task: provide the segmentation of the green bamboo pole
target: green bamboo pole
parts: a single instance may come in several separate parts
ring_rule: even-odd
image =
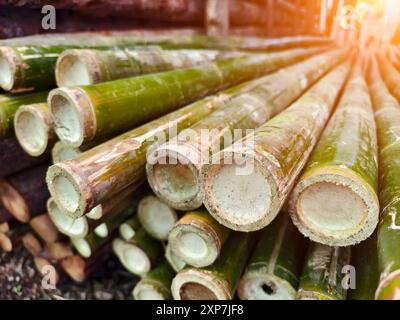
[[[38,92],[40,93],[22,94],[19,95],[3,94],[0,95],[0,140],[10,137],[14,135],[14,117],[17,110],[21,105],[24,105],[37,103],[41,103],[45,102],[48,94],[48,92]]]
[[[139,35],[136,31],[126,31],[122,32],[108,32],[108,34],[92,33],[85,32],[79,33],[40,35],[29,36],[10,39],[0,40],[0,46],[26,46],[30,45],[35,46],[82,46],[82,45],[94,47],[98,46],[103,47],[128,46],[137,45],[159,45],[171,48],[202,48],[232,50],[267,51],[275,51],[288,49],[298,47],[306,47],[322,45],[332,45],[333,43],[331,39],[325,37],[313,36],[302,36],[270,38],[223,36],[190,35],[164,34],[148,34]]]
[[[377,126],[379,153],[380,175],[379,186],[380,184],[380,195],[381,213],[378,228],[377,244],[378,248],[378,262],[380,277],[380,282],[376,292],[376,298],[384,300],[399,299],[398,291],[400,287],[400,249],[399,245],[400,237],[400,160],[400,144],[398,140],[400,133],[399,123],[400,119],[400,106],[398,100],[390,94],[387,88],[383,82],[375,65],[373,63],[370,78],[370,87],[375,113],[375,118]]]
[[[178,133],[219,108],[225,101],[233,96],[249,90],[261,80],[253,80],[224,91],[216,95],[208,97],[126,133],[88,151],[76,158],[53,165],[48,171],[47,182],[52,195],[63,210],[71,216],[77,218],[89,211],[99,204],[112,197],[124,188],[144,178],[145,174],[146,156],[148,149],[155,141],[164,142]]]
[[[156,266],[142,279],[136,284],[132,293],[135,300],[169,300],[172,298],[170,286],[175,273],[174,271],[166,260],[163,260]]]
[[[353,247],[351,257],[351,264],[355,269],[355,287],[354,289],[350,287],[347,292],[347,299],[352,300],[375,300],[375,294],[379,280],[378,261],[377,244],[376,232],[372,236],[358,245]]]
[[[320,47],[316,49],[300,49],[284,52],[267,54],[247,55],[203,64],[193,67],[111,81],[92,85],[67,88],[59,88],[51,91],[48,98],[50,108],[55,124],[55,130],[61,141],[76,147],[102,137],[110,137],[170,112],[200,98],[236,84],[267,74],[285,65],[293,63],[303,59],[322,50]],[[156,94],[158,99],[153,99]]]
[[[113,50],[73,49],[64,51],[58,58],[55,70],[56,79],[58,87],[69,86],[89,85],[124,78],[145,74],[172,70],[176,69],[192,67],[198,64],[225,58],[236,54],[232,53],[221,53],[216,50],[164,50],[159,47],[149,47],[125,48]]]
[[[123,266],[130,272],[136,275],[142,276],[148,273],[160,257],[163,250],[161,243],[157,240],[148,235],[141,225],[136,215],[123,223],[119,228],[120,236],[123,238],[118,238],[113,241],[113,249]]]
[[[349,265],[351,256],[351,247],[332,247],[312,242],[310,245],[303,270],[297,295],[297,299],[302,300],[345,300],[347,293],[346,287],[343,282],[345,274],[343,271],[343,267]]]
[[[179,257],[174,253],[169,244],[168,243],[165,247],[165,257],[166,259],[169,263],[172,268],[173,268],[175,272],[178,272],[183,269],[186,265],[186,263]]]
[[[379,211],[379,203],[377,195],[378,172],[376,130],[368,88],[359,65],[356,65],[337,108],[315,149],[302,175],[292,193],[290,204],[291,217],[294,223],[304,235],[316,242],[333,246],[344,246],[353,245],[362,241],[369,237],[377,226]]]
[[[344,63],[325,76],[287,109],[257,129],[251,134],[215,155],[210,164],[206,164],[202,169],[202,177],[204,197],[204,204],[213,217],[222,224],[237,231],[255,231],[267,226],[277,215],[285,201],[297,177],[300,173],[317,141],[322,130],[329,117],[350,68],[350,63]]]
[[[176,211],[167,205],[159,199],[153,195],[149,195],[141,199],[139,203],[137,212],[139,220],[144,229],[153,237],[159,240],[167,240],[169,234],[171,230],[174,226],[178,219],[178,215]]]
[[[291,300],[295,299],[299,283],[306,251],[307,249],[307,241],[300,234],[291,222],[287,212],[282,212],[268,227],[263,230],[246,270],[240,281],[238,288],[238,295],[241,300]]]
[[[189,267],[182,270],[176,275],[172,282],[171,288],[172,294],[175,300],[232,300],[237,285],[251,252],[254,242],[254,235],[250,233],[232,233],[225,244],[223,248],[220,256],[213,265],[205,268],[195,268]]]
[[[31,156],[37,157],[47,152],[53,146],[57,139],[53,127],[53,122],[50,116],[47,103],[35,103],[37,104],[24,105],[20,106],[14,116],[14,126],[16,137],[22,148]]]
[[[253,129],[261,125],[288,106],[319,78],[331,68],[343,60],[348,52],[347,50],[339,50],[318,55],[298,64],[282,69],[271,75],[266,76],[263,81],[252,89],[227,101],[222,108],[197,123],[154,151],[157,155],[153,161],[147,163],[146,168],[148,181],[153,190],[161,199],[174,208],[181,210],[191,210],[199,208],[203,201],[203,195],[200,186],[200,172],[203,165],[209,162],[209,158],[221,148],[226,147],[239,137],[235,132],[242,130]],[[205,129],[209,134],[209,138],[204,135]],[[190,136],[190,141],[186,138]]]
[[[211,217],[207,211],[201,209],[196,211],[188,212],[175,224],[170,233],[168,239],[168,243],[174,253],[189,265],[200,268],[213,264],[218,257],[224,244],[230,233],[230,230],[221,225]]]

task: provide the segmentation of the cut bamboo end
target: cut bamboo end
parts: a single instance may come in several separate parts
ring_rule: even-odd
[[[319,170],[301,180],[294,189],[290,203],[291,209],[290,209],[292,220],[302,234],[316,242],[331,246],[347,246],[354,245],[368,238],[376,228],[378,222],[379,212],[379,204],[378,199],[374,191],[360,178],[347,170],[332,168],[324,168],[323,170]]]
[[[135,236],[136,231],[127,223],[122,223],[119,227],[119,233],[122,238],[127,241],[131,239]]]
[[[24,105],[19,107],[14,118],[14,123],[15,133],[19,143],[24,150],[30,155],[36,157],[40,156],[48,150],[56,140],[56,137],[53,128],[53,123],[49,113],[46,102],[40,104]]]
[[[278,189],[275,181],[264,165],[253,156],[244,152],[236,151],[233,153],[224,151],[223,158],[220,163],[214,163],[205,165],[202,170],[202,180],[204,196],[204,204],[210,213],[218,222],[227,227],[234,230],[244,232],[256,231],[261,229],[268,225],[276,216],[279,212]],[[236,159],[244,159],[237,162]]]
[[[0,191],[1,189],[0,196],[1,202],[6,209],[14,218],[23,223],[28,223],[30,219],[30,212],[25,200],[15,188],[5,180],[0,180]]]
[[[376,291],[375,295],[375,299],[378,300],[400,300],[400,294],[399,290],[400,286],[400,270],[396,270],[383,278],[380,282]]]
[[[88,207],[92,204],[92,193],[89,185],[65,163],[58,163],[51,166],[48,170],[46,180],[50,193],[62,211],[63,211],[72,218],[77,218],[81,217],[92,208]]]
[[[73,256],[73,252],[68,242],[57,241],[57,242],[48,243],[46,246],[46,251],[47,251],[50,258],[51,259],[55,261],[59,261],[67,257]]]
[[[73,246],[80,255],[85,258],[90,258],[92,255],[93,254],[92,249],[88,241],[84,238],[72,238],[70,239]]]
[[[74,255],[61,260],[60,262],[60,266],[71,279],[78,283],[85,281],[87,276],[86,271],[86,264],[85,260],[81,257],[77,255]]]
[[[201,156],[200,151],[185,144],[179,144],[172,142],[168,142],[167,144],[158,148],[154,154],[152,154],[153,159],[152,163],[147,162],[146,166],[147,178],[150,186],[157,196],[173,208],[184,211],[197,209],[202,205],[203,199],[203,194],[200,185],[200,178]]]
[[[13,89],[16,79],[17,69],[20,62],[20,58],[14,50],[10,47],[0,47],[0,86],[3,90],[7,91],[11,91]]]
[[[174,253],[188,264],[197,267],[204,267],[212,264],[216,260],[220,253],[222,245],[222,240],[212,226],[207,224],[207,221],[196,219],[192,224],[190,220],[186,221],[179,221],[171,231],[168,240],[169,245]]]
[[[0,247],[3,251],[7,252],[11,252],[13,249],[13,245],[11,239],[4,233],[0,232]]]
[[[90,141],[94,138],[96,131],[96,118],[90,98],[85,91],[77,87],[72,88],[60,88],[50,91],[48,98],[48,103],[54,123],[56,134],[62,142],[73,147],[78,147]]]
[[[103,223],[99,225],[92,231],[99,237],[104,238],[108,237],[109,233],[109,230],[106,223]]]
[[[35,233],[42,239],[47,243],[49,243],[57,241],[60,235],[56,227],[52,221],[47,213],[46,213],[33,218],[29,223]]]
[[[170,298],[170,292],[169,288],[167,288],[161,283],[157,281],[150,279],[141,279],[136,285],[133,290],[132,294],[135,300],[166,300]]]
[[[185,269],[179,272],[174,278],[172,282],[171,289],[174,300],[231,300],[232,296],[228,288],[227,283],[222,282],[211,273],[200,269],[189,268],[191,269]]]
[[[82,151],[78,148],[69,146],[60,141],[54,144],[51,152],[52,162],[53,164],[72,159],[76,157],[82,153]]]
[[[114,252],[117,256],[124,267],[130,272],[136,275],[142,276],[146,274],[150,271],[151,267],[151,262],[148,256],[145,251],[136,245],[132,243],[126,242],[120,239],[114,239],[112,246]]]
[[[247,272],[242,278],[238,286],[238,295],[241,300],[294,300],[296,296],[296,291],[288,282],[283,279],[272,274],[269,274],[265,272]]]
[[[23,235],[23,236],[21,239],[23,247],[33,256],[39,256],[41,253],[43,249],[43,248],[39,240],[30,232],[26,233],[28,234]]]
[[[186,265],[185,261],[184,261],[174,253],[169,244],[167,244],[165,248],[165,257],[168,262],[174,271],[177,272],[181,271]]]
[[[147,196],[140,201],[138,205],[137,213],[140,222],[143,227],[150,235],[159,240],[167,240],[169,233],[174,226],[178,218],[176,211],[170,207],[154,196]]]
[[[86,217],[81,217],[76,219],[72,218],[64,213],[59,207],[52,197],[47,201],[47,206],[49,217],[60,232],[70,237],[77,238],[82,238],[86,236],[89,232],[89,228],[88,223]]]
[[[58,58],[55,70],[55,74],[58,87],[69,87],[83,85],[88,85],[100,82],[104,78],[101,73],[101,69],[96,58],[96,54],[89,50],[66,50]]]
[[[98,205],[89,211],[86,215],[86,217],[92,220],[98,220],[103,217],[104,212],[103,211],[103,207],[100,203],[100,205]]]

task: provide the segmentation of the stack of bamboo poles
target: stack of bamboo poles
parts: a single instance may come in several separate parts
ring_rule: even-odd
[[[203,37],[141,37],[94,36],[83,44],[79,36],[31,37],[0,42],[0,85],[5,90],[19,93],[6,94],[0,107],[3,136],[17,141],[30,156],[25,165],[23,155],[9,158],[24,171],[7,173],[0,190],[3,208],[0,213],[6,210],[23,222],[29,222],[40,239],[28,232],[23,243],[33,255],[39,270],[48,265],[54,266],[61,281],[66,275],[78,282],[82,281],[114,252],[126,270],[141,278],[133,291],[134,299],[233,299],[236,294],[242,299],[397,299],[399,286],[399,252],[397,204],[399,185],[397,181],[397,125],[400,72],[382,56],[372,61],[366,78],[361,69],[360,58],[347,48],[328,47],[326,39],[303,37],[288,39],[254,39]],[[29,161],[46,160],[51,153],[53,165],[33,164]],[[356,289],[352,286],[351,265],[356,267]],[[48,171],[46,179],[51,198],[43,189],[44,171]],[[7,227],[1,228],[0,233],[6,239]],[[26,49],[37,53],[32,60]],[[46,41],[48,46],[40,47],[40,41]],[[242,136],[233,134],[240,129]]]

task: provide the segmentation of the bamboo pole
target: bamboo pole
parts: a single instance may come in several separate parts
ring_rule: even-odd
[[[28,223],[30,219],[41,213],[45,212],[46,206],[46,202],[49,196],[45,180],[45,177],[48,166],[46,165],[42,165],[40,166],[34,167],[8,177],[7,179],[0,180],[0,200],[9,213],[20,222]]]
[[[165,257],[175,272],[178,272],[183,269],[186,265],[186,263],[172,251],[171,247],[168,243],[165,247]]]
[[[398,245],[400,237],[400,200],[400,182],[398,173],[400,168],[399,159],[400,145],[397,140],[400,134],[399,126],[400,116],[400,106],[398,100],[390,94],[388,89],[382,80],[374,62],[372,65],[369,82],[375,113],[378,137],[380,174],[379,180],[380,192],[379,196],[381,207],[380,221],[378,227],[377,245],[378,249],[378,264],[380,276],[379,285],[376,292],[376,299],[399,299],[398,292],[400,285],[400,249]]]
[[[140,223],[136,215],[122,224],[119,229],[121,238],[118,238],[113,241],[113,250],[123,266],[130,272],[136,275],[142,276],[148,273],[152,267],[158,260],[163,250],[161,243],[157,240],[149,236],[140,224]]]
[[[176,255],[189,265],[200,268],[213,264],[220,254],[222,248],[230,233],[230,230],[221,225],[211,217],[206,210],[198,210],[196,211],[188,212],[175,224],[170,233],[168,239],[168,244]]]
[[[184,68],[192,67],[198,64],[234,56],[234,53],[222,53],[216,50],[192,50],[188,49],[174,50],[165,50],[156,46],[150,46],[148,47],[124,48],[112,50],[74,49],[64,51],[59,57],[56,64],[55,73],[58,87],[88,85],[135,76]]]
[[[0,178],[4,177],[9,176],[25,169],[38,165],[47,161],[49,156],[45,154],[39,157],[32,157],[27,154],[21,147],[15,137],[11,137],[0,141],[0,164],[13,164],[11,165],[0,165]]]
[[[59,88],[51,91],[48,98],[49,107],[55,124],[55,130],[60,140],[72,146],[78,147],[95,139],[110,137],[170,112],[200,98],[236,84],[264,75],[283,66],[303,59],[323,49],[318,49],[298,49],[293,51],[267,54],[248,55],[202,64],[194,67],[111,81],[92,85],[68,88]],[[159,99],[153,99],[155,93]]]
[[[39,93],[21,94],[17,95],[5,94],[0,94],[0,140],[10,137],[14,136],[14,117],[16,112],[18,108],[22,105],[45,102],[48,94],[48,92],[37,92]]]
[[[56,241],[60,239],[60,234],[56,227],[51,220],[48,214],[44,212],[44,214],[39,215],[30,220],[29,224],[32,229],[43,241],[47,243],[51,243]]]
[[[287,109],[259,128],[255,132],[225,149],[214,157],[210,164],[203,166],[202,175],[204,198],[204,204],[213,217],[222,224],[232,229],[240,231],[255,231],[267,226],[277,215],[285,201],[297,177],[303,168],[327,121],[348,73],[350,64],[344,63],[330,72]]]
[[[211,96],[196,102],[151,122],[141,126],[92,149],[74,159],[53,165],[48,172],[47,181],[49,189],[52,195],[65,212],[76,218],[81,216],[92,209],[97,205],[112,197],[124,188],[145,177],[146,153],[154,141],[159,138],[161,142],[171,138],[179,132],[216,110],[224,100],[235,94],[246,91],[253,86],[254,82],[249,82],[225,91],[217,95]],[[107,180],[106,184],[101,182]]]
[[[368,88],[359,65],[356,65],[334,114],[322,135],[303,173],[293,191],[290,201],[291,216],[294,223],[304,235],[316,242],[332,246],[346,246],[353,245],[362,241],[369,237],[377,226],[379,211],[379,203],[377,195],[378,172],[376,130]]]
[[[135,300],[169,300],[172,298],[171,291],[171,283],[175,273],[174,271],[166,260],[163,260],[156,266],[142,279],[136,284],[132,293]]]
[[[238,286],[238,295],[241,300],[291,300],[295,299],[299,283],[307,247],[307,241],[300,234],[291,222],[287,212],[282,212],[268,227],[263,230],[261,236]]]
[[[345,300],[347,292],[343,283],[344,276],[343,267],[350,264],[351,251],[351,247],[331,247],[316,243],[311,243],[308,252],[302,275],[301,277],[299,289],[297,293],[297,299],[304,300]]]
[[[398,100],[400,99],[400,86],[398,85],[400,77],[400,72],[395,68],[391,62],[386,59],[383,55],[378,53],[376,56],[377,60],[379,64],[381,75],[389,90],[392,95]]]
[[[254,242],[254,235],[249,233],[232,233],[223,248],[220,256],[213,265],[205,268],[195,268],[189,267],[182,270],[176,275],[172,282],[171,289],[174,300],[231,300],[241,275],[244,269],[251,252]]]
[[[20,106],[15,114],[14,121],[15,134],[21,147],[30,155],[34,157],[37,157],[49,151],[57,140],[53,127],[53,122],[50,115],[47,103],[37,103],[39,104],[24,105]]]
[[[378,260],[376,232],[371,237],[356,246],[352,249],[351,260],[351,264],[355,269],[355,288],[349,288],[347,292],[347,300],[374,300],[376,291],[379,281]]]
[[[28,232],[22,236],[21,241],[24,248],[33,256],[39,256],[43,250],[43,248],[40,242],[34,234],[30,232]]]
[[[321,54],[302,62],[278,71],[259,80],[253,88],[229,99],[216,111],[155,150],[156,156],[152,162],[148,162],[146,166],[148,181],[152,189],[161,199],[174,208],[181,210],[193,210],[199,208],[203,201],[203,195],[200,185],[200,172],[203,165],[208,163],[211,156],[222,147],[227,147],[236,139],[241,138],[235,133],[239,130],[255,129],[260,126],[287,107],[326,72],[345,58],[348,53],[348,50],[338,50]],[[208,136],[203,135],[208,130]]]
[[[159,240],[167,240],[170,232],[178,220],[178,215],[176,211],[154,196],[150,195],[141,199],[138,206],[137,214],[140,222],[144,229],[153,237]]]
[[[63,241],[56,241],[54,242],[46,243],[46,250],[51,260],[57,261],[61,261],[63,259],[74,255],[74,253],[71,247],[69,242]]]

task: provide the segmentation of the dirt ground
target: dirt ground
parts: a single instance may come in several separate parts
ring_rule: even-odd
[[[9,253],[0,252],[0,300],[8,300],[12,299],[16,300],[39,299],[45,300],[58,299],[73,299],[108,300],[115,299],[119,300],[126,299],[132,299],[131,292],[138,279],[122,269],[116,258],[112,256],[94,273],[90,277],[87,281],[81,284],[76,284],[68,279],[54,290],[45,290],[41,285],[42,277],[35,270],[31,256],[29,254],[16,239],[17,235],[13,235],[14,248],[13,252]]]

